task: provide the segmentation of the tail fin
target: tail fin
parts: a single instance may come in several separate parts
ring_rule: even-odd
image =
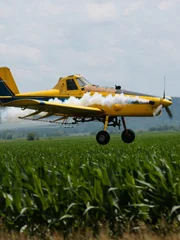
[[[19,91],[16,84],[14,79],[9,68],[5,67],[0,67],[0,80],[4,81],[3,82],[13,94],[14,95],[19,93]],[[2,91],[3,89],[1,91],[1,87],[0,90],[0,96],[3,96],[5,93],[5,91],[3,95],[3,93]]]

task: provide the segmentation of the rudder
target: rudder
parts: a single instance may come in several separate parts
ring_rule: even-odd
[[[11,72],[9,68],[5,67],[0,67],[0,77],[3,81],[6,86],[7,84],[7,86],[11,91],[14,95],[19,93],[19,91],[16,84]],[[1,94],[1,88],[0,90],[0,96]]]

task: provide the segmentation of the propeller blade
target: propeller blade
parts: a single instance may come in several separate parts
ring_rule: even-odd
[[[163,107],[162,103],[161,105],[158,106],[155,110],[153,114],[155,116],[157,116]]]
[[[165,107],[165,109],[169,117],[172,118],[173,116],[171,110],[170,111],[169,107]]]
[[[163,99],[165,99],[165,95],[166,83],[166,77],[164,75],[164,88],[163,95]]]

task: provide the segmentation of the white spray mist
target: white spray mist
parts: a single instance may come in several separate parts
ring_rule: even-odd
[[[96,93],[92,95],[89,93],[85,93],[82,98],[79,98],[71,97],[63,102],[62,101],[57,99],[57,98],[48,100],[51,102],[58,102],[62,104],[66,104],[82,106],[91,106],[96,104],[110,107],[115,104],[129,104],[134,102],[143,103],[148,103],[149,101],[138,96],[130,97],[132,96],[126,96],[122,93],[123,94],[117,94],[113,96],[112,94],[105,96],[100,95],[102,94]]]
[[[0,117],[1,123],[19,123],[23,121],[17,117],[22,117],[31,113],[35,111],[31,110],[21,110],[21,108],[9,107],[5,107],[7,108],[1,108],[0,111]]]
[[[130,97],[132,96],[126,96],[123,94],[118,94],[114,95],[110,94],[105,97],[98,93],[94,93],[96,94],[92,95],[89,93],[85,93],[82,98],[77,98],[72,96],[66,100],[62,102],[63,101],[56,99],[58,98],[52,99],[50,99],[49,102],[55,102],[63,104],[82,106],[91,106],[96,104],[110,107],[115,104],[129,104],[134,102],[143,103],[148,103],[149,101],[138,96]],[[34,110],[30,110],[26,109],[27,110],[21,110],[21,108],[7,107],[8,108],[3,108],[0,110],[1,120],[2,123],[14,123],[19,123],[23,121],[23,122],[25,122],[17,117],[22,117],[31,113],[35,111]]]

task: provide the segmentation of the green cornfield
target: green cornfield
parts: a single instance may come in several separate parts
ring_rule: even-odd
[[[91,228],[94,234],[98,234],[100,228],[107,227],[111,236],[121,236],[128,229],[137,232],[142,223],[155,231],[178,231],[180,218],[180,134],[176,133],[150,134],[137,134],[135,142],[129,145],[122,142],[119,135],[114,135],[108,145],[104,146],[98,145],[93,137],[73,137],[48,140],[30,141],[23,140],[19,141],[0,141],[0,215],[1,223],[5,229],[23,232],[30,234],[40,231],[58,231],[66,236],[81,229]]]

